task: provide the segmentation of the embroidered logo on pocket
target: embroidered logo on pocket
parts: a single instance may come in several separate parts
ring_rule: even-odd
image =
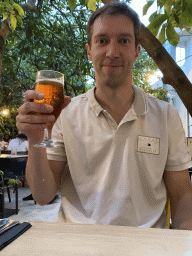
[[[137,147],[137,151],[140,152],[146,153],[159,155],[160,153],[160,139],[158,138],[149,137],[145,136],[138,136]]]

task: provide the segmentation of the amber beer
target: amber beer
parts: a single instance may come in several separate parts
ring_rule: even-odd
[[[35,85],[35,90],[40,92],[44,94],[44,99],[42,100],[34,100],[34,102],[40,103],[44,103],[50,105],[54,108],[52,113],[55,117],[55,121],[58,118],[61,112],[64,102],[64,95],[63,84],[55,81],[45,80],[38,80]],[[45,116],[45,113],[41,113],[44,114]]]

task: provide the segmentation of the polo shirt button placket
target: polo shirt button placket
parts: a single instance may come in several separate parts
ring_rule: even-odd
[[[111,122],[111,126],[113,130],[116,130],[116,124],[113,122]]]

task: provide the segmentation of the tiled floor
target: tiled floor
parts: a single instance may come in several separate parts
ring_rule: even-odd
[[[48,204],[44,206],[41,206],[37,204],[36,205],[34,201],[23,201],[22,198],[29,195],[31,190],[27,187],[26,187],[19,188],[18,196],[19,198],[19,211],[18,215],[15,214],[9,217],[8,218],[12,220],[27,221],[56,221],[57,215],[59,209],[60,203],[60,197],[53,202],[52,204]],[[5,208],[15,209],[15,194],[11,188],[10,195],[11,193],[11,203],[9,203],[8,196],[7,192],[5,190]]]

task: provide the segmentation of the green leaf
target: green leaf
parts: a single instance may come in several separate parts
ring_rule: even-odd
[[[191,4],[191,0],[184,0],[189,4]]]
[[[0,14],[3,15],[4,13],[4,6],[2,5],[0,5]]]
[[[157,28],[159,28],[162,24],[168,17],[166,14],[158,14],[154,19],[154,21],[153,19],[149,25],[148,24],[148,29]]]
[[[179,27],[179,19],[178,16],[175,15],[172,15],[169,17],[169,23],[171,23],[173,27]],[[176,20],[178,20],[176,21]],[[177,21],[178,21],[178,22]]]
[[[162,27],[161,32],[159,33],[158,40],[161,42],[162,46],[165,42],[165,23]]]
[[[192,16],[189,10],[187,10],[183,12],[179,17],[180,25],[181,23],[182,27],[188,26],[192,26]]]
[[[177,34],[173,26],[169,23],[168,23],[166,31],[168,42],[169,40],[169,43],[176,47],[178,45],[180,38],[178,34],[178,32]]]
[[[157,5],[161,8],[162,8],[167,0],[157,0]]]
[[[151,23],[159,14],[157,12],[156,10],[156,12],[152,13],[149,18],[149,22]]]
[[[76,0],[68,0],[68,3],[71,11],[73,11],[75,9],[76,5]]]
[[[179,23],[179,18],[177,14],[175,14],[177,13],[173,14],[175,20],[178,25]]]
[[[147,12],[150,7],[154,2],[154,0],[151,0],[147,2],[148,3],[144,5],[143,10],[143,15],[146,15]]]
[[[88,8],[93,11],[97,10],[96,9],[96,3],[95,2],[97,1],[93,0],[88,0]]]
[[[10,15],[11,24],[11,28],[13,32],[16,28],[17,24],[17,20],[15,16],[14,15]]]
[[[166,12],[168,16],[171,15],[172,10],[171,9],[172,6],[174,2],[173,0],[167,0],[165,4],[164,5],[165,12]]]
[[[24,16],[24,11],[21,6],[15,3],[12,5],[12,9],[16,9],[18,13],[20,16]]]
[[[159,29],[160,28],[154,28],[150,30],[152,34],[156,37],[157,37]]]
[[[17,21],[22,25],[23,25],[23,21],[21,17],[18,15],[16,15]]]
[[[8,13],[6,12],[4,12],[3,17],[3,21],[7,19],[8,19]]]
[[[9,0],[5,0],[4,3],[5,6],[9,7]]]

